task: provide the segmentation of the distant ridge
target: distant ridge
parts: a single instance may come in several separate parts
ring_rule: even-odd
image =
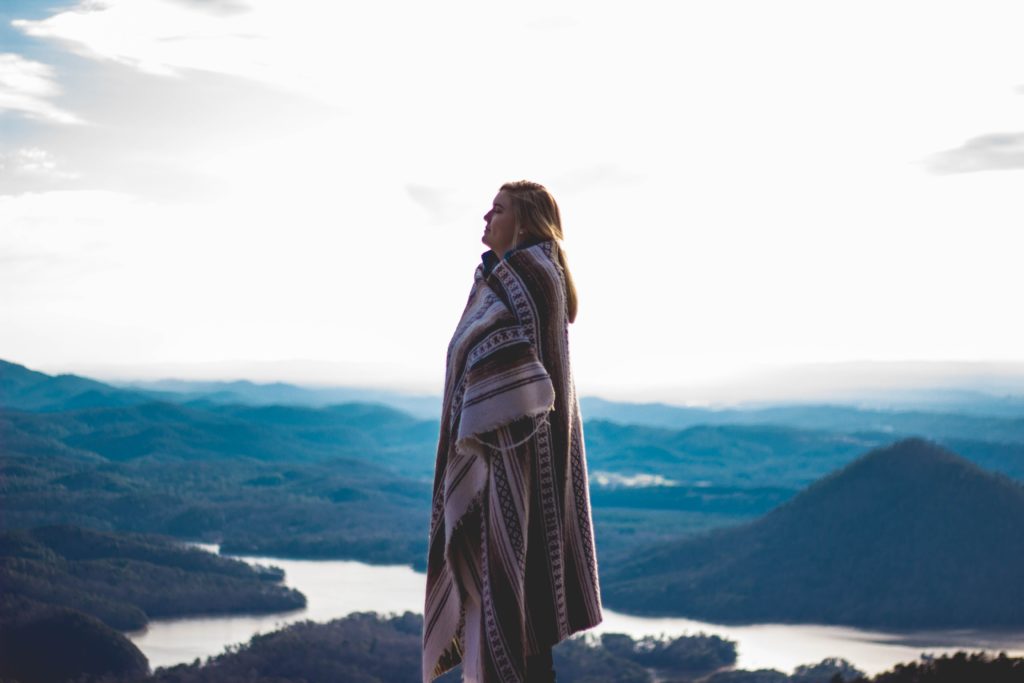
[[[218,382],[208,381],[164,380],[110,384],[71,374],[49,375],[12,362],[0,360],[0,408],[27,411],[53,412],[86,408],[131,406],[154,401],[207,405],[286,405],[316,407],[355,403],[374,403],[391,407],[421,419],[436,419],[440,411],[440,398],[432,396],[416,396],[382,390],[347,387],[307,387],[277,382],[261,384],[243,380]]]
[[[52,376],[32,370],[18,364],[0,360],[0,408],[34,411],[58,411],[97,407],[114,407],[134,405],[155,400],[155,394],[122,389],[77,375],[67,374]]]
[[[908,439],[871,452],[812,486],[754,523],[636,553],[636,560],[604,570],[604,598],[611,607],[634,613],[675,615],[729,622],[793,622],[900,628],[994,627],[1024,625],[1024,487],[1004,477],[988,473],[942,447],[920,439]]]
[[[279,382],[267,383],[257,383],[244,380],[232,381],[193,381],[166,379],[160,380],[128,383],[123,385],[127,388],[164,394],[173,401],[198,401],[217,404],[268,405],[284,405],[320,407],[345,403],[377,403],[402,411],[420,419],[436,419],[440,411],[440,398],[435,396],[418,396],[383,390],[353,387],[310,387]]]
[[[921,391],[915,400],[887,407],[856,405],[846,402],[835,404],[822,403],[745,405],[733,408],[684,407],[660,403],[615,402],[591,396],[581,397],[583,419],[680,430],[697,425],[785,425],[801,429],[840,432],[884,432],[894,437],[921,435],[941,440],[964,439],[1009,443],[1024,443],[1024,396],[994,396],[975,391],[944,390]],[[76,375],[49,375],[0,359],[0,409],[52,412],[84,408],[128,406],[153,401],[205,406],[230,405],[286,405],[316,408],[349,403],[376,403],[404,412],[422,420],[437,420],[441,409],[439,396],[412,395],[381,389],[339,386],[335,387],[303,386],[279,382],[257,383],[245,380],[227,381],[200,381],[175,379],[106,383]]]
[[[973,402],[965,398],[962,406],[935,404],[926,408],[866,407],[841,403],[778,404],[729,408],[682,407],[659,403],[618,403],[594,397],[581,398],[581,411],[585,420],[601,419],[621,423],[680,430],[697,425],[785,425],[802,429],[850,433],[857,432],[888,433],[892,439],[923,435],[932,438],[982,439],[1007,443],[1024,443],[1024,399],[1017,397],[994,398],[975,393]]]

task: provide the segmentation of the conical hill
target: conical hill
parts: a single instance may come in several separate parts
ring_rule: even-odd
[[[935,444],[912,438],[868,453],[841,470],[813,484],[795,498],[752,523],[638,553],[635,560],[616,567],[602,567],[604,596],[609,606],[626,612],[683,616],[721,622],[801,622],[899,628],[1024,626],[1024,487],[1010,479],[983,470]]]

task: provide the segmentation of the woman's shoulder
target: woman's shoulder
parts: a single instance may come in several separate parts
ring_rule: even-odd
[[[554,240],[547,240],[517,249],[507,254],[502,261],[514,271],[534,273],[539,276],[546,274],[557,277],[562,269],[558,258],[559,244]]]
[[[534,244],[511,252],[491,272],[487,279],[491,287],[520,318],[530,310],[545,317],[565,308],[565,290],[564,277],[558,257],[558,243],[552,240]]]

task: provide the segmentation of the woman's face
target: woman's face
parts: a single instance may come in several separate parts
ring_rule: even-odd
[[[506,191],[500,191],[493,200],[492,207],[483,217],[486,223],[481,241],[500,257],[514,246],[515,238],[515,221],[511,207],[511,199]]]

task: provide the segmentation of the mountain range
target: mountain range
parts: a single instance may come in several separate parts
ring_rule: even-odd
[[[584,419],[679,430],[698,425],[755,424],[786,425],[803,429],[851,432],[866,431],[902,435],[926,433],[933,437],[1024,442],[1024,396],[990,394],[974,390],[947,389],[890,391],[891,400],[756,405],[727,408],[688,407],[659,403],[628,403],[584,395],[580,400]],[[354,387],[310,387],[278,382],[161,380],[106,383],[71,374],[52,376],[0,359],[0,406],[22,410],[55,411],[98,406],[132,405],[156,400],[187,404],[285,405],[319,407],[345,403],[371,403],[385,405],[423,420],[436,420],[441,408],[439,396],[416,396],[386,390]]]
[[[73,374],[49,375],[9,361],[0,360],[0,406],[26,411],[58,411],[97,407],[129,406],[156,401],[203,405],[221,405],[225,404],[258,406],[281,405],[320,407],[348,403],[370,403],[389,406],[420,419],[435,419],[440,411],[440,398],[428,396],[414,396],[382,390],[351,387],[303,387],[282,383],[259,384],[244,380],[207,382],[170,379],[119,383],[105,383]]]
[[[1019,623],[1006,605],[985,590],[1006,584],[984,549],[999,543],[991,533],[1005,518],[1020,527],[1019,480],[1024,480],[1024,420],[1017,417],[867,410],[840,406],[778,406],[755,410],[713,411],[658,406],[666,417],[684,411],[673,427],[628,424],[634,409],[626,405],[613,421],[587,417],[586,432],[596,533],[608,603],[628,611],[654,611],[726,621],[779,620],[899,625]],[[309,558],[345,558],[423,566],[423,520],[428,518],[437,424],[381,404],[296,405],[226,402],[218,387],[189,386],[192,393],[116,387],[74,376],[53,377],[0,361],[0,529],[23,529],[45,524],[72,524],[94,529],[157,533],[221,543],[225,552]],[[955,587],[975,590],[964,557],[984,568],[977,604],[939,607]],[[876,592],[892,606],[893,614],[864,611]],[[1002,552],[1014,561],[1020,540],[1008,531]],[[904,441],[890,448],[893,441],[915,434],[933,439]],[[917,577],[899,584],[899,567]],[[972,540],[987,544],[965,553]]]

